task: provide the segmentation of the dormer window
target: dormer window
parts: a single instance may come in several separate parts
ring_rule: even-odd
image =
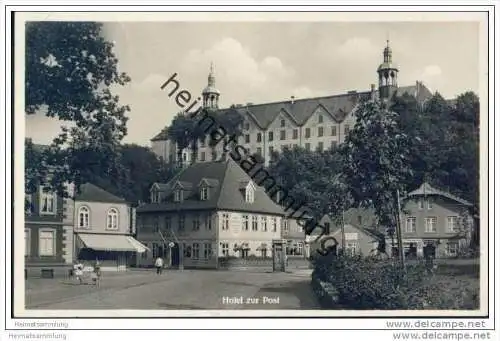
[[[160,201],[160,194],[158,190],[157,189],[153,189],[151,192],[151,202],[154,203],[159,203]]]
[[[200,200],[204,201],[207,200],[208,200],[208,188],[206,186],[202,186],[200,189]]]
[[[246,189],[245,194],[245,201],[249,203],[253,203],[254,201],[254,189],[250,186],[249,185]]]
[[[174,191],[174,201],[177,202],[181,202],[183,198],[182,191],[181,189],[178,189]]]

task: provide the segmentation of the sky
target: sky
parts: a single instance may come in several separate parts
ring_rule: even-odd
[[[150,146],[150,139],[169,123],[180,109],[172,98],[159,87],[175,73],[181,89],[189,91],[194,100],[206,85],[211,62],[213,61],[217,87],[221,93],[219,105],[226,108],[232,104],[261,103],[285,100],[295,95],[295,99],[339,94],[352,90],[365,91],[378,81],[376,70],[382,59],[382,53],[388,37],[393,51],[393,60],[399,67],[399,86],[412,85],[419,79],[432,91],[438,91],[446,98],[453,98],[466,91],[479,92],[479,65],[479,24],[474,22],[384,22],[378,23],[342,22],[113,22],[105,24],[104,34],[107,39],[114,42],[119,70],[128,74],[133,80],[124,87],[114,88],[122,103],[130,106],[128,132],[124,142]],[[26,135],[38,143],[48,143],[60,131],[61,121],[37,114],[26,116]]]

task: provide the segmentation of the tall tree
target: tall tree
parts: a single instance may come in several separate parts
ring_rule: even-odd
[[[119,104],[119,97],[112,94],[111,87],[115,85],[124,85],[131,80],[126,74],[118,72],[118,60],[113,50],[113,44],[103,37],[103,24],[94,22],[47,22],[30,22],[26,24],[26,40],[25,111],[27,115],[38,114],[73,123],[73,127],[65,130],[53,142],[48,150],[47,165],[50,169],[50,185],[60,193],[64,193],[64,182],[82,183],[92,180],[93,169],[97,164],[112,175],[120,171],[117,161],[117,147],[126,134],[126,113],[131,108]],[[35,183],[41,181],[36,173],[26,168],[26,188],[32,188]]]
[[[397,114],[392,111],[386,109],[376,102],[366,102],[359,107],[356,114],[357,118],[355,126],[350,132],[345,141],[339,148],[344,160],[342,170],[354,203],[366,208],[373,208],[381,224],[389,227],[390,231],[394,230],[398,221],[398,206],[396,194],[399,190],[402,196],[410,189],[413,173],[410,166],[411,154],[411,141],[408,135],[403,132],[398,122]]]

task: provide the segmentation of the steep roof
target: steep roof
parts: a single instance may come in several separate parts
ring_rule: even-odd
[[[471,203],[452,194],[435,188],[430,185],[429,183],[425,182],[419,187],[419,188],[409,193],[408,193],[407,197],[423,196],[427,196],[432,195],[441,196],[457,202],[467,206],[472,206],[472,204]]]
[[[75,197],[75,201],[99,202],[106,203],[126,203],[125,199],[118,197],[95,185],[90,183],[87,183],[80,186],[80,192]]]
[[[263,213],[280,215],[284,215],[283,209],[278,205],[268,196],[263,187],[256,186],[253,203],[246,203],[244,193],[240,188],[240,183],[244,181],[251,181],[250,177],[233,159],[229,158],[227,160],[210,162],[195,163],[184,169],[171,180],[166,186],[161,188],[166,188],[164,195],[165,200],[161,203],[153,203],[145,204],[137,208],[137,213],[144,212],[173,211],[184,210],[226,210],[256,213]],[[209,192],[207,200],[200,200],[198,186],[203,179],[210,179],[211,186]],[[174,187],[177,183],[190,184],[190,186],[183,186],[183,200],[180,202],[173,202]]]
[[[230,110],[235,110],[244,117],[250,117],[257,125],[261,129],[267,129],[280,113],[287,115],[296,125],[301,126],[305,124],[319,106],[334,118],[335,122],[342,122],[361,100],[369,99],[371,95],[371,91],[364,91],[360,92],[350,92],[337,95],[300,99],[295,99],[293,102],[289,99],[282,101],[267,103],[236,106],[219,110],[222,114]],[[415,85],[399,87],[397,91],[400,94],[407,93],[416,97],[417,101],[422,103],[433,95],[421,82],[416,82]],[[168,139],[167,129],[165,128],[150,140],[152,141]],[[375,96],[378,96],[378,91],[375,91]]]

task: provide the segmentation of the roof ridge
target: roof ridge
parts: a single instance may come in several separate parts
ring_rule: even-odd
[[[303,98],[293,100],[295,104],[295,102],[311,100],[318,100],[328,98],[347,96],[362,94],[370,93],[370,89],[365,91],[357,91],[354,93],[349,93],[347,92],[339,94],[333,95],[320,96]],[[222,108],[219,110],[239,109],[267,105],[283,103],[286,103],[292,101],[289,99],[283,99],[285,100],[271,102],[261,103],[248,105],[244,104],[243,103],[241,107],[232,107]],[[234,105],[238,105],[236,104],[231,104]]]

